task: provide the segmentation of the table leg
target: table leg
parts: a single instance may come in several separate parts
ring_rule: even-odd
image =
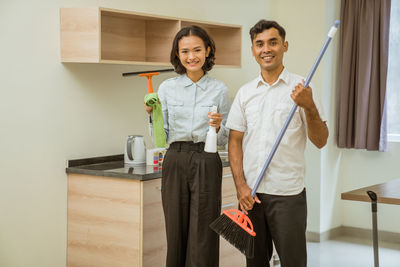
[[[369,196],[371,200],[372,221],[373,225],[373,239],[374,259],[374,265],[375,267],[379,267],[378,245],[378,238],[377,219],[377,198],[376,194],[372,191],[367,191],[367,193]]]

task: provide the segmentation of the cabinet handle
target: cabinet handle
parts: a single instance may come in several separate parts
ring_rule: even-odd
[[[223,177],[221,178],[232,177],[232,174],[226,174],[222,176]]]
[[[228,203],[221,206],[221,209],[224,209],[230,207],[234,207],[235,205],[235,203],[233,202],[229,203]]]

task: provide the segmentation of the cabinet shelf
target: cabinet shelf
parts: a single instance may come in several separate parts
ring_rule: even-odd
[[[241,67],[241,26],[206,22],[176,18],[97,7],[93,8],[60,8],[61,42],[61,62],[91,63],[131,64],[142,65],[169,66],[170,51],[174,36],[183,26],[196,25],[203,27],[215,41],[217,49],[216,54],[216,65],[231,67]]]

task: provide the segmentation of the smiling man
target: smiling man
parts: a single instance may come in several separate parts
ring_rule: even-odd
[[[291,73],[284,67],[283,62],[284,53],[288,51],[288,43],[285,39],[285,30],[277,22],[261,20],[249,30],[252,43],[252,53],[260,68],[260,74],[257,78],[242,86],[236,96],[231,108],[226,125],[230,129],[229,142],[229,159],[235,183],[240,207],[250,218],[257,234],[255,238],[255,257],[247,260],[247,267],[267,267],[272,253],[272,240],[275,244],[281,263],[281,267],[301,267],[307,265],[306,241],[305,237],[307,214],[307,207],[305,185],[304,181],[305,169],[304,153],[307,137],[316,147],[321,148],[325,145],[328,137],[328,131],[321,106],[313,96],[312,87],[303,87],[304,80],[301,76]],[[294,103],[299,106],[293,117],[270,165],[260,184],[255,197],[251,197],[251,191],[272,147],[273,146]]]

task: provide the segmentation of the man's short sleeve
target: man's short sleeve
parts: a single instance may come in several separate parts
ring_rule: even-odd
[[[241,98],[242,92],[242,90],[239,90],[239,91],[236,95],[231,107],[228,117],[226,125],[226,127],[232,130],[241,131],[239,132],[244,132],[248,129],[247,128],[246,122],[243,110]]]

